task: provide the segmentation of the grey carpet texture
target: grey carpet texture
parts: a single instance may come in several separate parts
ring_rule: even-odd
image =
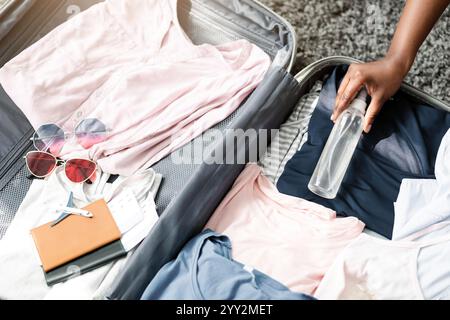
[[[297,33],[298,48],[297,57],[297,63],[294,69],[295,73],[305,66],[319,59],[333,55],[341,55],[350,56],[365,61],[370,61],[383,57],[387,50],[404,4],[404,0],[336,0],[259,0],[288,20],[294,27]],[[424,43],[409,74],[406,79],[407,82],[421,89],[450,104],[450,6],[444,13]]]

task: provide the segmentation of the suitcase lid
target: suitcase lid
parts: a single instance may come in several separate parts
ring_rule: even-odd
[[[289,71],[295,59],[296,47],[294,28],[282,18],[266,7],[255,1],[249,0],[232,1],[226,0],[179,0],[178,5],[179,19],[186,33],[195,44],[208,43],[217,44],[244,38],[264,49],[274,59],[274,64]],[[25,117],[0,87],[0,116],[7,124],[0,127],[0,197],[7,200],[0,207],[0,211],[3,215],[5,229],[14,216],[32,181],[26,178],[27,171],[21,158],[32,146],[30,139],[34,131]],[[0,67],[20,52],[41,38],[55,27],[102,0],[50,0],[42,1],[20,0],[9,0],[10,5],[23,7],[20,15],[6,10],[4,15],[0,15],[0,21],[11,20],[14,26],[0,41]],[[190,164],[175,166],[167,159],[160,161],[154,169],[164,175],[165,179],[157,199],[157,203],[160,213],[164,210],[196,171],[201,164]],[[245,111],[240,108],[227,119],[214,128],[223,131]],[[0,229],[0,239],[3,233]]]

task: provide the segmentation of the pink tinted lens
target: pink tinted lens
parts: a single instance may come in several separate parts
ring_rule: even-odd
[[[63,147],[65,143],[65,141],[64,139],[60,139],[56,141],[51,145],[48,151],[49,152],[54,155],[59,156]]]
[[[104,134],[82,133],[84,134],[77,134],[77,140],[80,145],[85,149],[88,149],[97,144],[105,140],[106,135]]]
[[[85,119],[78,125],[75,131],[78,143],[86,149],[88,149],[97,144],[107,139],[107,130],[105,125],[100,120],[96,119]]]
[[[27,165],[31,173],[37,177],[45,177],[49,175],[55,168],[57,164],[56,158],[49,154],[42,152],[30,152],[26,157]]]
[[[93,176],[96,170],[96,164],[91,161],[83,159],[74,159],[67,161],[65,168],[66,176],[67,174],[68,179],[75,183],[80,183],[84,182]]]

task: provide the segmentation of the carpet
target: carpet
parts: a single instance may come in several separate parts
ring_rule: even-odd
[[[365,61],[369,61],[382,57],[388,49],[390,41],[394,33],[404,2],[396,0],[339,0],[335,1],[323,0],[259,0],[268,6],[288,20],[296,30],[298,43],[297,62],[293,71],[297,72],[307,65],[319,59],[333,55],[341,55],[350,56]],[[450,104],[450,8],[449,6],[424,43],[409,74],[406,79],[407,82]]]

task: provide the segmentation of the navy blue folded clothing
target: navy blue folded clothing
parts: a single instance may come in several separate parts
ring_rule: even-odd
[[[146,300],[312,300],[315,299],[305,294],[292,292],[286,287],[263,273],[232,260],[231,255],[231,244],[229,238],[209,230],[205,231],[187,243],[176,259],[168,263],[161,269],[146,289],[141,299]]]
[[[346,73],[347,67],[342,66],[336,68],[325,84],[309,125],[308,140],[287,164],[276,186],[283,193],[299,197],[321,204],[334,210],[339,214],[345,216],[355,216],[365,223],[368,228],[391,239],[394,220],[394,203],[397,197],[402,179],[407,178],[434,178],[434,168],[437,152],[443,136],[450,127],[450,113],[419,103],[400,92],[387,102],[375,121],[369,134],[364,134],[360,140],[337,197],[332,200],[322,198],[309,191],[307,186],[333,126],[333,122],[330,120],[340,82]]]

